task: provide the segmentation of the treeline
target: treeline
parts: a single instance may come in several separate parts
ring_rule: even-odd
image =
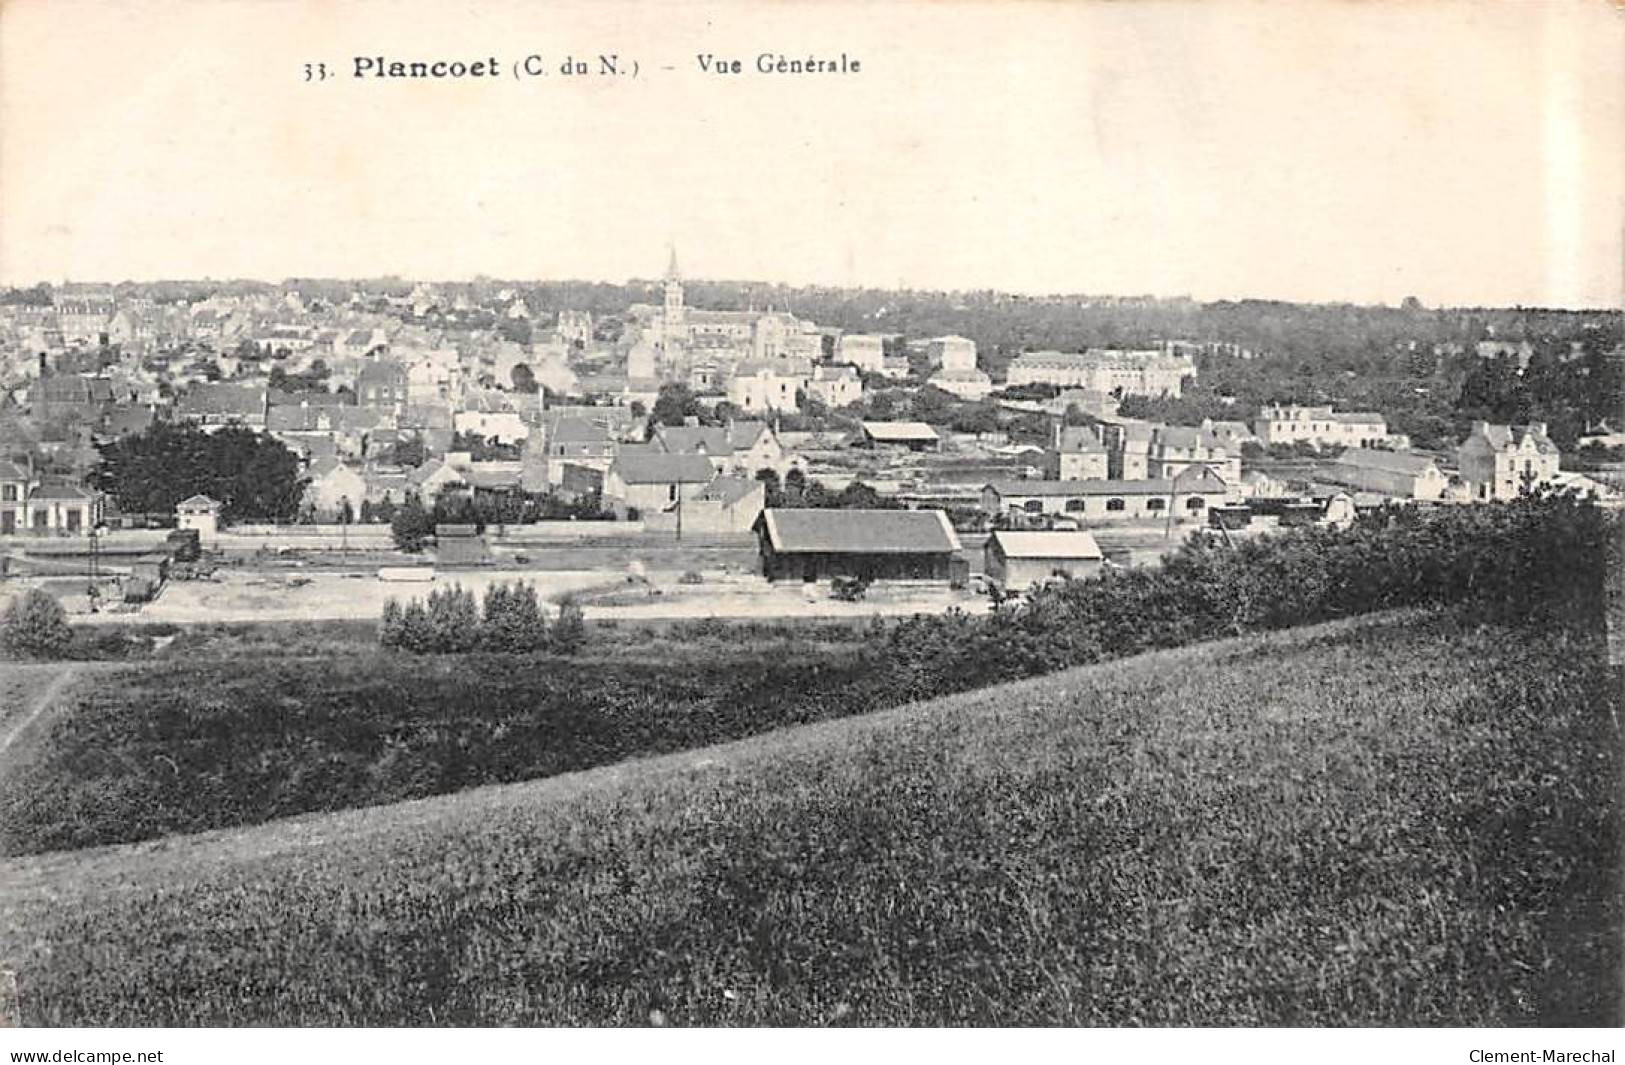
[[[430,506],[425,506],[418,495],[412,492],[400,506],[389,504],[385,511],[375,507],[369,511],[375,520],[389,523],[396,548],[413,553],[424,548],[434,535],[436,526],[449,524],[472,525],[480,531],[493,524],[526,524],[554,520],[616,521],[618,516],[597,494],[568,499],[554,494],[519,491],[487,493],[470,493],[454,489],[441,492]]]
[[[1156,569],[1109,570],[1094,578],[1062,582],[1037,591],[1024,603],[975,618],[961,613],[914,617],[888,630],[881,659],[895,671],[892,683],[922,698],[1193,642],[1302,625],[1394,608],[1467,604],[1484,620],[1568,627],[1595,634],[1601,630],[1604,575],[1622,529],[1593,502],[1568,493],[1547,493],[1508,503],[1426,511],[1399,507],[1376,512],[1346,530],[1315,528],[1245,541],[1233,548],[1194,537]]]
[[[379,640],[383,646],[419,654],[482,651],[513,653],[551,652],[568,654],[578,649],[585,638],[584,616],[580,606],[568,598],[561,604],[558,617],[549,625],[532,584],[519,581],[497,584],[487,590],[482,610],[473,593],[459,585],[432,591],[426,600],[412,599],[403,605],[392,597],[386,602],[379,627]]]

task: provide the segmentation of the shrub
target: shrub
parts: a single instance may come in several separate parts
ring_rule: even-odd
[[[552,633],[552,645],[555,650],[564,653],[573,653],[581,647],[585,640],[586,634],[584,612],[573,596],[567,596],[560,604],[558,616],[554,623]]]
[[[448,589],[439,589],[430,593],[426,604],[433,649],[451,652],[472,651],[480,642],[480,622],[479,611],[472,593],[457,584]]]
[[[703,583],[703,577],[698,571],[692,570],[688,570],[683,573],[679,579],[679,584],[690,585],[698,585]]]
[[[548,639],[547,625],[540,609],[537,595],[533,585],[516,581],[512,585],[500,584],[494,586],[485,594],[484,617],[480,637],[481,646],[489,651],[526,652],[546,649]]]
[[[0,641],[7,650],[15,654],[44,658],[60,657],[72,642],[72,631],[67,621],[65,610],[54,597],[39,589],[31,589],[11,602],[0,624]]]

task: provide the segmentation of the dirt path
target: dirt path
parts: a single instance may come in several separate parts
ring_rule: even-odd
[[[7,754],[14,744],[33,723],[61,697],[70,683],[79,675],[80,669],[79,665],[65,665],[33,699],[18,717],[7,723],[4,733],[0,733],[0,764],[4,763]]]

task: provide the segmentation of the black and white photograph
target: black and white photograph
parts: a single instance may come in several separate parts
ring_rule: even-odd
[[[1608,0],[1259,3],[1252,0],[676,0],[0,0],[0,1061],[57,1062],[542,1060],[612,1052],[728,1060],[787,1055],[1462,1062],[1614,1063],[1625,1018],[1625,854],[1621,841],[1625,604],[1625,7]],[[665,1029],[755,1029],[672,1043]]]

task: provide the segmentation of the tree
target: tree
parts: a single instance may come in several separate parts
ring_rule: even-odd
[[[427,458],[427,448],[420,434],[413,434],[397,441],[393,449],[394,462],[398,465],[416,467],[421,465]]]
[[[537,384],[534,373],[528,365],[523,363],[519,363],[514,365],[510,372],[510,379],[514,391],[529,394],[537,391]]]
[[[10,653],[42,658],[59,657],[72,642],[72,632],[67,622],[65,610],[54,597],[39,589],[31,589],[11,602],[0,622],[0,641]]]
[[[91,482],[110,494],[126,513],[171,513],[178,502],[200,493],[222,502],[223,521],[292,521],[297,517],[306,484],[298,457],[275,438],[235,425],[207,434],[193,426],[157,422],[142,432],[96,445],[101,456]]]
[[[764,485],[764,505],[768,507],[779,507],[783,505],[784,494],[779,475],[776,470],[769,468],[764,468],[756,471],[755,478]]]
[[[585,641],[585,620],[583,610],[573,597],[567,596],[560,604],[558,616],[553,625],[551,641],[554,649],[563,653],[572,653],[580,648]]]
[[[406,502],[393,516],[390,523],[392,536],[397,549],[415,554],[424,547],[434,531],[434,518],[422,504],[416,494],[408,495]]]
[[[545,649],[548,639],[547,627],[534,587],[524,581],[511,584],[496,584],[487,591],[484,603],[484,618],[481,631],[481,645],[489,650],[519,653]]]
[[[652,416],[655,422],[662,426],[675,427],[683,427],[686,418],[699,416],[701,409],[697,399],[687,385],[679,383],[669,383],[661,386],[654,405]]]

